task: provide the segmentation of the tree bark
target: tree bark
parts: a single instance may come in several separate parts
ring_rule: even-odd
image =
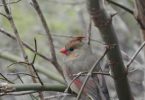
[[[107,56],[109,60],[109,64],[111,68],[112,73],[114,77],[114,79],[115,85],[119,100],[133,100],[133,98],[130,89],[129,83],[127,77],[127,72],[124,65],[120,50],[117,37],[113,26],[112,23],[113,16],[106,13],[108,12],[105,11],[104,4],[103,0],[87,0],[87,4],[88,10],[92,19],[93,19],[95,25],[100,31],[102,37],[106,44],[108,49],[110,50],[107,54]]]

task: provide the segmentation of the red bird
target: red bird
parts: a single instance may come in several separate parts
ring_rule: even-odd
[[[86,42],[85,44],[86,39],[87,38],[83,36],[80,36],[73,38],[65,45],[66,46],[59,51],[66,56],[65,65],[63,68],[63,72],[66,80],[69,85],[72,81],[74,77],[74,74],[77,74],[81,72],[88,72],[91,68],[97,59],[97,56],[94,54],[93,53],[90,47]],[[106,100],[104,94],[103,95],[103,90],[101,90],[101,87],[99,83],[100,81],[97,76],[98,75],[92,75],[87,82],[87,83],[84,88],[82,94],[81,99],[84,100],[89,100],[90,97],[93,100]],[[86,76],[81,76],[72,82],[74,83],[70,86],[71,90],[75,92],[76,93],[78,93],[83,83]],[[96,72],[99,66],[98,67],[97,65],[95,70]]]

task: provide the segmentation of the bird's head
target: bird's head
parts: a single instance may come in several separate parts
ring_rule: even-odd
[[[84,36],[79,36],[75,37],[70,40],[66,43],[65,47],[64,47],[61,49],[60,50],[61,53],[67,56],[69,56],[73,54],[75,56],[76,56],[74,52],[80,48],[84,45],[84,40],[87,38]]]

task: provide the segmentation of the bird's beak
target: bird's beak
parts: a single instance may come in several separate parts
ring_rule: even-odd
[[[61,50],[60,48],[60,52],[65,55],[68,55],[69,53],[69,52],[66,48],[62,48]]]

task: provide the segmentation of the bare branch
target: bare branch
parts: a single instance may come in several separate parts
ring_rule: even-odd
[[[64,92],[67,93],[70,87],[75,80],[81,76],[82,72],[81,72],[77,74],[69,84],[65,90]]]
[[[20,75],[18,73],[17,75],[18,79],[22,82],[20,83],[24,83]]]
[[[15,73],[9,73],[6,75],[22,75],[20,74],[25,75],[26,75],[37,78],[36,76],[31,76],[33,75],[23,72],[19,72]]]
[[[62,94],[49,96],[50,97],[46,97],[43,99],[48,100],[50,100],[56,98],[60,97],[58,98],[65,96],[71,96],[73,94],[63,93]]]
[[[99,65],[100,61],[104,58],[107,53],[109,49],[106,49],[102,56],[96,61],[87,74],[87,75],[81,87],[77,96],[77,100],[79,100],[81,96],[83,90],[88,80],[92,74],[94,70],[96,67],[97,66]],[[96,93],[96,95],[97,95],[97,94]]]
[[[135,59],[136,57],[143,48],[145,45],[145,40],[138,49],[131,58],[127,65],[127,70],[129,67]]]
[[[18,32],[17,28],[15,24],[11,13],[7,5],[5,0],[2,0],[2,2],[4,6],[5,11],[8,17],[8,19],[13,30],[15,35],[16,35],[16,39],[20,47],[22,54],[23,57],[26,63],[29,63],[28,57],[24,49],[23,44]],[[27,66],[28,69],[33,76],[33,69],[31,67],[33,66]],[[32,77],[33,82],[36,82],[35,78]]]
[[[98,75],[99,74],[100,75],[104,75],[112,77],[111,74],[104,72],[92,72],[92,75]],[[81,74],[79,76],[87,76],[87,73],[89,72],[81,72]],[[72,75],[74,76],[78,76],[78,75],[79,73],[77,74]]]
[[[23,45],[28,49],[38,55],[42,58],[46,60],[51,62],[52,60],[49,58],[48,58],[39,52],[35,52],[35,51],[31,46],[26,43],[27,42],[22,41]],[[10,33],[1,28],[0,29],[0,33],[1,33],[9,37],[14,40],[16,40],[16,37],[11,34],[13,33]]]
[[[43,84],[43,83],[41,79],[38,74],[38,73],[33,64],[31,65],[38,79],[41,84],[42,86]]]
[[[7,15],[4,14],[0,12],[0,16],[1,15],[7,19],[8,19]]]
[[[7,5],[5,0],[2,0],[3,6],[4,4],[4,9],[8,17],[8,19],[13,30],[15,35],[16,35],[16,39],[20,47],[22,54],[23,57],[26,63],[29,63],[28,57],[23,46],[23,44],[18,32],[17,28],[15,24],[11,13]],[[35,76],[35,73],[33,73],[34,69],[36,72],[36,68],[35,70],[34,65],[29,65],[31,64],[27,65],[27,67],[30,73],[34,76]],[[31,77],[33,82],[35,83],[38,81],[33,77]],[[43,94],[40,92],[39,92],[41,100],[43,100]]]
[[[4,80],[10,83],[15,84],[7,78],[1,73],[0,74],[3,78]]]
[[[8,75],[19,75],[19,74],[25,74],[25,75],[28,75],[34,78],[38,78],[39,82],[41,83],[41,85],[43,85],[43,83],[37,72],[38,73],[35,67],[34,67],[34,63],[26,63],[26,62],[15,62],[7,66],[7,67],[9,67],[15,64],[25,64],[25,65],[28,65],[28,66],[31,65],[36,75],[36,76],[25,73],[15,73],[16,74],[12,73]],[[33,60],[34,61],[34,60]],[[37,77],[36,77],[37,76]]]
[[[73,79],[68,85],[64,92],[67,93],[68,92],[70,87],[75,80],[81,76],[87,76],[89,72],[80,72],[76,74],[73,74],[74,78]],[[99,75],[97,74],[103,75],[112,76],[108,73],[102,72],[92,72],[92,75]],[[98,61],[98,63],[99,63],[99,62]],[[62,100],[63,100],[63,99],[62,98]]]
[[[117,3],[111,0],[105,0],[108,2],[114,5],[123,9],[132,15],[134,15],[134,12],[130,9],[126,7],[123,5]]]
[[[77,2],[79,1],[71,2],[66,2],[60,1],[62,2],[55,0],[50,0],[47,2],[52,3],[65,5],[72,5],[73,6],[78,5],[85,4],[85,1],[81,1]]]
[[[30,63],[33,64],[34,64],[36,59],[37,54],[36,53],[37,51],[38,53],[37,48],[37,42],[35,38],[34,40],[35,46],[35,54],[32,62]]]
[[[18,1],[14,1],[12,2],[6,3],[6,5],[18,3],[19,2],[23,0],[16,0]],[[5,6],[2,4],[0,4],[0,6]]]
[[[63,74],[62,70],[59,64],[58,64],[55,51],[52,37],[49,29],[43,14],[41,10],[37,1],[38,0],[32,0],[33,4],[32,6],[33,6],[37,13],[38,14],[43,26],[48,38],[50,49],[51,54],[53,62],[52,60],[52,63],[59,73],[64,77]]]
[[[37,91],[33,91],[35,92],[26,92],[20,93],[22,92],[16,93],[6,93],[0,94],[0,96],[12,95],[15,96],[28,95],[32,94],[33,93],[37,93]]]
[[[6,13],[8,17],[8,19],[14,32],[16,36],[17,42],[18,42],[20,47],[22,51],[23,56],[26,60],[27,58],[27,56],[22,45],[21,39],[19,35],[18,31],[15,24],[10,11],[9,10],[5,0],[2,0],[4,7]]]
[[[105,0],[108,2],[114,5],[123,9],[132,15],[133,15],[138,23],[142,29],[145,29],[145,25],[142,23],[141,19],[137,17],[139,15],[135,16],[137,15],[134,16],[134,12],[134,11],[126,7],[125,6],[111,0]],[[138,4],[138,1],[137,2]]]

